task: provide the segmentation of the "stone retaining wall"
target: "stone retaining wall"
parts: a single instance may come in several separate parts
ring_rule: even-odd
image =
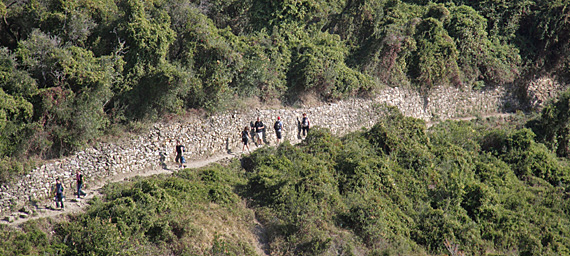
[[[221,114],[205,118],[189,118],[183,122],[156,123],[146,134],[136,135],[120,143],[106,143],[78,152],[72,156],[45,163],[17,181],[0,187],[0,216],[4,216],[31,200],[41,200],[47,198],[56,177],[63,177],[67,184],[73,184],[73,175],[76,170],[82,170],[87,179],[92,181],[119,174],[155,168],[163,168],[164,163],[173,164],[175,139],[180,139],[187,149],[186,158],[190,161],[194,159],[203,159],[209,156],[241,151],[241,142],[240,131],[258,116],[268,126],[266,138],[269,144],[273,144],[275,139],[273,124],[277,116],[281,116],[284,124],[284,139],[294,143],[299,142],[297,123],[304,112],[308,114],[312,125],[329,128],[333,134],[342,135],[358,129],[371,127],[380,117],[379,104],[386,104],[396,106],[406,115],[430,121],[436,119],[445,119],[505,111],[506,106],[516,109],[519,103],[503,88],[486,91],[467,92],[452,88],[437,88],[425,97],[415,91],[399,88],[387,88],[372,100],[353,99],[309,108],[259,109]],[[71,197],[73,189],[67,188],[67,196]]]

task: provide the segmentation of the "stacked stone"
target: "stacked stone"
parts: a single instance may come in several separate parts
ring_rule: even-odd
[[[188,149],[185,155],[188,161],[241,150],[241,131],[258,117],[263,121],[266,127],[266,139],[271,146],[275,140],[273,124],[279,115],[284,123],[284,139],[294,144],[300,142],[298,125],[303,113],[307,113],[313,127],[318,126],[330,129],[333,134],[341,135],[374,125],[383,114],[378,106],[384,104],[398,107],[403,114],[428,121],[436,117],[443,119],[495,112],[503,108],[507,91],[500,89],[477,92],[467,92],[452,88],[436,88],[426,97],[415,91],[397,87],[386,89],[372,100],[354,99],[332,103],[310,108],[292,108],[237,111],[203,118],[191,117],[183,122],[156,123],[147,133],[114,143],[102,143],[97,146],[83,150],[70,157],[48,162],[18,180],[0,187],[0,216],[5,216],[30,201],[42,200],[50,197],[50,191],[57,177],[63,178],[69,192],[73,191],[75,171],[81,170],[90,182],[118,174],[160,168],[174,160],[174,147],[177,139]]]
[[[562,85],[555,80],[555,78],[545,77],[542,77],[535,79],[529,83],[526,89],[526,96],[529,100],[528,105],[533,109],[540,110],[551,100],[556,99],[560,92],[564,91],[568,88]]]

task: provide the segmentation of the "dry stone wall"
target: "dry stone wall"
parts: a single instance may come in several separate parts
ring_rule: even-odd
[[[98,180],[119,174],[157,168],[164,168],[174,160],[175,139],[179,139],[186,147],[187,151],[185,155],[188,160],[205,158],[209,156],[242,151],[240,132],[259,116],[267,127],[266,140],[271,145],[275,140],[273,124],[278,115],[282,118],[284,125],[284,139],[296,144],[299,140],[297,124],[303,113],[307,113],[313,126],[329,128],[333,134],[342,135],[358,129],[371,127],[380,117],[380,105],[385,104],[395,106],[406,115],[426,120],[445,119],[505,111],[505,106],[516,109],[519,103],[502,88],[480,92],[464,91],[452,88],[437,88],[428,95],[422,96],[416,91],[399,88],[387,88],[371,100],[354,99],[307,108],[260,109],[230,112],[205,118],[190,118],[183,121],[156,124],[145,134],[133,136],[119,143],[104,143],[77,153],[72,156],[48,162],[12,183],[0,186],[0,216],[5,216],[22,205],[32,200],[40,200],[48,198],[56,177],[62,177],[68,185],[67,197],[71,197],[73,192],[73,176],[76,170],[82,170],[88,181]]]

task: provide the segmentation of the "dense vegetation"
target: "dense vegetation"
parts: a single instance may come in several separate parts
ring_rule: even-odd
[[[216,111],[239,106],[239,101],[251,97],[267,102],[278,101],[293,105],[305,93],[326,101],[371,94],[382,85],[406,85],[425,92],[437,84],[478,89],[506,84],[544,71],[568,78],[570,67],[570,1],[438,0],[208,0],[114,0],[2,0],[0,6],[0,183],[26,170],[31,163],[19,160],[35,156],[46,158],[63,156],[121,125],[159,118],[166,114],[178,114],[192,108]],[[264,227],[265,250],[276,255],[415,255],[455,253],[454,246],[470,255],[570,255],[570,168],[566,159],[570,154],[570,92],[566,92],[529,123],[497,128],[478,122],[445,122],[427,130],[424,122],[393,112],[372,128],[337,138],[324,129],[314,129],[303,143],[295,147],[286,142],[277,148],[263,148],[227,166],[216,165],[198,170],[183,170],[172,175],[141,179],[125,184],[110,184],[104,188],[105,198],[94,199],[86,212],[59,222],[48,219],[26,222],[19,231],[0,225],[0,255],[249,255],[256,254],[255,219]]]
[[[103,255],[169,255],[257,255],[254,236],[256,218],[264,227],[265,250],[272,255],[439,255],[443,254],[466,255],[570,255],[570,167],[566,158],[559,158],[543,144],[535,140],[535,133],[521,122],[503,123],[500,129],[490,122],[444,122],[428,129],[422,120],[407,117],[388,107],[386,117],[370,129],[350,134],[342,138],[333,137],[328,130],[315,128],[301,144],[294,146],[286,142],[275,148],[264,147],[241,159],[225,166],[215,165],[197,170],[182,170],[172,175],[141,179],[125,184],[112,184],[105,187],[106,198],[94,200],[85,214],[69,217],[67,221],[57,223],[48,220],[32,221],[23,225],[22,231],[12,231],[4,226],[0,228],[0,254]]]
[[[157,118],[169,113],[177,114],[192,108],[213,111],[235,106],[240,99],[254,97],[263,101],[282,101],[294,105],[299,95],[313,94],[324,100],[334,100],[346,97],[369,94],[382,85],[408,85],[425,90],[440,84],[481,88],[509,83],[529,73],[554,72],[563,77],[569,72],[570,26],[567,17],[570,13],[568,1],[448,0],[444,1],[410,0],[239,0],[144,0],[2,0],[0,5],[0,176],[2,182],[11,174],[24,172],[26,164],[14,160],[37,156],[48,158],[64,155],[120,125]]]

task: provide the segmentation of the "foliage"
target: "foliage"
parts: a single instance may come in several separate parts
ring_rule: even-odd
[[[282,100],[291,104],[307,93],[329,101],[370,93],[382,83],[393,85],[407,84],[426,92],[437,84],[478,88],[507,84],[530,72],[555,72],[563,77],[568,75],[569,1],[490,1],[358,0],[280,1],[108,0],[0,2],[0,181],[4,182],[32,167],[30,157],[52,158],[68,154],[94,140],[116,125],[153,119],[194,108],[221,110],[242,97],[255,97],[263,101]],[[0,226],[0,254],[107,255],[111,254],[188,255],[255,255],[252,243],[239,236],[258,219],[265,229],[269,253],[284,255],[406,255],[443,254],[450,242],[469,254],[570,255],[568,139],[569,92],[544,109],[541,116],[523,128],[495,129],[473,122],[444,122],[427,130],[425,122],[393,111],[369,130],[336,138],[327,129],[314,129],[299,147],[284,143],[278,147],[260,149],[243,159],[243,165],[217,166],[106,186],[104,199],[95,199],[85,214],[73,216],[61,223],[29,222],[19,232]],[[216,216],[228,222],[221,227],[212,224]],[[242,199],[255,211],[245,208]]]
[[[416,28],[417,31],[416,36],[417,48],[416,53],[412,58],[410,70],[414,78],[421,84],[430,87],[434,85],[445,84],[451,82],[456,84],[459,83],[458,73],[458,69],[456,61],[457,57],[457,52],[455,44],[444,29],[442,22],[432,17],[429,17],[419,22]],[[453,81],[446,81],[450,79]]]
[[[251,14],[251,22],[254,29],[270,28],[274,26],[279,26],[282,24],[286,24],[297,23],[310,25],[314,23],[321,23],[328,18],[329,15],[341,12],[343,1],[327,0],[319,0],[315,1],[303,0],[299,1],[289,0],[280,1],[276,0],[267,1],[253,0],[250,6],[252,7]]]
[[[570,131],[568,125],[570,121],[570,90],[568,90],[563,93],[553,102],[545,107],[542,111],[541,115],[535,120],[529,123],[529,125],[537,135],[540,141],[556,152],[558,156],[566,157],[570,156],[570,140],[569,133]]]
[[[1,253],[9,256],[23,251],[29,254],[56,253],[63,255],[154,254],[201,255],[252,255],[256,253],[252,228],[259,221],[267,253],[289,255],[441,255],[454,244],[454,251],[472,255],[502,254],[539,255],[564,255],[570,253],[570,218],[568,210],[570,203],[567,195],[569,170],[567,160],[557,158],[542,144],[536,141],[534,133],[529,128],[494,129],[481,122],[443,122],[427,130],[424,121],[407,117],[392,109],[371,130],[355,132],[342,138],[335,137],[328,130],[315,127],[303,142],[295,146],[285,142],[276,147],[263,147],[239,160],[223,166],[217,164],[196,170],[182,170],[172,174],[107,185],[103,190],[105,198],[93,200],[86,212],[59,223],[30,222],[20,231],[0,227]]]
[[[561,180],[565,181],[570,171],[541,144],[534,141],[533,133],[527,129],[514,130],[506,135],[494,135],[497,131],[465,122],[446,122],[428,131],[420,121],[393,113],[366,132],[348,135],[339,144],[323,130],[312,133],[298,149],[285,144],[276,149],[254,152],[247,161],[250,174],[248,189],[263,222],[272,233],[270,243],[272,248],[279,248],[282,254],[326,255],[333,248],[339,253],[351,254],[350,248],[359,246],[372,254],[403,254],[444,253],[446,240],[458,244],[461,251],[477,255],[490,251],[504,254],[514,250],[524,254],[565,254],[569,249],[561,245],[569,238],[564,228],[570,224],[567,212],[562,210],[568,203],[564,196],[564,187],[553,187]],[[344,229],[349,230],[361,239],[364,245],[340,246],[333,237]],[[309,186],[310,182],[320,181],[319,186]],[[553,218],[542,218],[546,215],[559,217]]]
[[[4,255],[37,254],[78,255],[123,255],[144,254],[163,255],[167,254],[186,255],[217,255],[220,251],[224,255],[254,255],[253,245],[245,240],[248,216],[252,213],[241,205],[239,197],[231,190],[243,184],[243,178],[221,166],[211,166],[200,170],[181,170],[173,175],[150,178],[141,178],[125,184],[110,184],[103,188],[106,195],[103,199],[95,198],[84,215],[70,216],[67,221],[56,223],[28,222],[22,232],[11,230],[4,226],[0,227],[1,246],[0,253]],[[208,218],[221,218],[225,221],[213,222]],[[228,231],[217,230],[221,226],[226,226]]]
[[[487,20],[470,7],[462,5],[460,6],[451,6],[449,18],[445,22],[445,27],[449,34],[454,40],[459,54],[456,61],[463,73],[463,77],[462,81],[472,84],[475,80],[482,79],[487,84],[502,84],[514,81],[518,74],[517,67],[520,62],[520,57],[518,57],[518,51],[513,47],[497,40],[493,40],[488,36],[487,27]]]
[[[294,91],[315,92],[323,98],[330,100],[336,100],[348,95],[356,95],[360,92],[369,90],[372,86],[369,78],[346,66],[345,61],[346,51],[338,36],[318,31],[311,32],[307,33],[303,31],[293,35],[298,41],[294,42],[295,48],[292,54],[292,67],[288,74],[290,86]]]
[[[543,54],[540,59],[546,68],[554,70],[560,69],[568,72],[568,68],[570,64],[570,60],[568,57],[570,46],[570,23],[567,18],[570,13],[570,4],[566,1],[539,1],[539,5],[531,20],[534,24],[532,26],[538,28],[535,30],[527,29],[534,35],[538,34],[541,41],[539,46],[543,46],[539,48]],[[553,53],[560,51],[560,53]]]
[[[146,2],[127,0],[125,4],[125,16],[126,22],[124,30],[127,50],[126,57],[127,67],[134,67],[138,69],[137,65],[144,65],[155,66],[164,63],[170,46],[174,39],[175,33],[170,27],[170,18],[166,12],[160,9],[159,2],[154,2],[150,1]]]
[[[131,122],[155,120],[169,114],[180,114],[190,109],[223,110],[248,97],[264,102],[294,104],[309,94],[327,102],[349,97],[369,95],[385,84],[396,86],[405,85],[420,89],[425,95],[434,85],[480,88],[508,84],[531,72],[555,72],[563,78],[568,75],[568,9],[567,1],[479,1],[326,0],[246,1],[224,0],[195,1],[131,0],[43,0],[2,2],[0,6],[0,70],[1,126],[8,131],[0,136],[0,156],[21,159],[37,156],[46,159],[70,154],[108,131]]]
[[[58,156],[71,151],[87,141],[99,137],[108,124],[108,117],[104,111],[104,107],[111,99],[112,93],[120,79],[118,72],[122,66],[121,58],[101,57],[97,58],[90,52],[75,46],[62,46],[59,38],[49,36],[35,29],[30,38],[22,42],[17,53],[18,58],[22,60],[22,65],[37,82],[38,89],[28,91],[23,96],[28,98],[34,107],[33,116],[28,121],[41,126],[37,127],[35,131],[31,131],[28,150],[38,154],[46,154],[50,156]]]

